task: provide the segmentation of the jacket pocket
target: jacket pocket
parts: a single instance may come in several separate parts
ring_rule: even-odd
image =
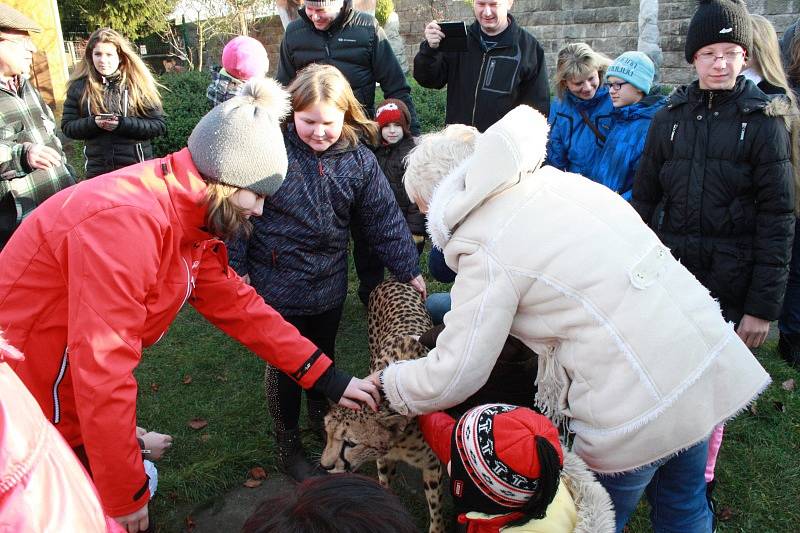
[[[650,223],[651,227],[655,229],[656,233],[660,233],[665,226],[667,213],[669,206],[669,199],[665,195],[656,206]]]
[[[520,60],[519,55],[515,56],[491,56],[487,64],[482,86],[482,90],[500,94],[510,94],[515,86],[519,68]]]
[[[735,235],[739,235],[751,233],[755,226],[755,204],[749,199],[734,198],[728,209],[728,213],[730,217],[732,229]]]

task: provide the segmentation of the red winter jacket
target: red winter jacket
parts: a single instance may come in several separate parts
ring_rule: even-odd
[[[133,374],[143,349],[162,337],[186,300],[212,323],[308,389],[325,373],[327,384],[333,371],[330,360],[286,322],[228,267],[226,247],[204,230],[206,186],[186,149],[161,159],[152,160],[87,181],[60,192],[35,210],[14,234],[0,256],[0,322],[10,343],[27,355],[25,360],[11,365],[71,446],[85,445],[94,481],[109,516],[127,515],[147,503],[149,495],[139,447],[135,436],[137,384]]]
[[[49,531],[78,531],[86,533],[124,533],[123,529],[113,520],[105,516],[94,488],[88,476],[65,441],[45,418],[36,402],[7,363],[23,357],[0,338],[0,531],[38,532]]]

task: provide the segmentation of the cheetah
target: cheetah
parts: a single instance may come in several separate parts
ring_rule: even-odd
[[[396,461],[402,461],[422,471],[424,489],[430,516],[429,533],[443,533],[445,529],[442,507],[443,501],[442,468],[438,459],[425,441],[415,418],[393,412],[384,399],[377,413],[369,409],[354,411],[334,405],[325,418],[327,441],[320,460],[322,467],[332,472],[353,471],[367,461],[375,460],[378,468],[378,478],[381,485],[388,488],[395,471]],[[416,339],[433,326],[421,297],[409,284],[386,280],[371,293],[368,309],[368,336],[370,355],[370,373],[386,367],[390,362],[419,358],[428,352]]]

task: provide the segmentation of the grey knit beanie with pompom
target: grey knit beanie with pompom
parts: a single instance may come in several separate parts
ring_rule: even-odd
[[[240,95],[216,106],[202,118],[190,135],[187,145],[195,165],[206,180],[246,189],[263,196],[269,196],[275,193],[285,178],[288,164],[280,124],[290,111],[289,94],[274,80],[267,78],[252,79],[243,86]]]

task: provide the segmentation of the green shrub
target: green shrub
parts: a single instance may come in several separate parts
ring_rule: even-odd
[[[210,76],[207,72],[189,71],[181,73],[168,73],[161,76],[159,82],[166,87],[161,91],[167,128],[166,135],[154,139],[153,143],[155,156],[159,157],[178,151],[186,146],[189,135],[202,116],[210,109],[210,104],[206,97],[206,90],[210,82]]]
[[[439,130],[443,128],[445,124],[446,96],[446,89],[437,90],[421,87],[410,75],[408,80],[412,91],[412,98],[418,117],[422,133],[426,133]]]
[[[385,25],[390,15],[394,10],[393,0],[377,0],[376,3],[375,13],[375,17],[380,25],[383,26]]]

